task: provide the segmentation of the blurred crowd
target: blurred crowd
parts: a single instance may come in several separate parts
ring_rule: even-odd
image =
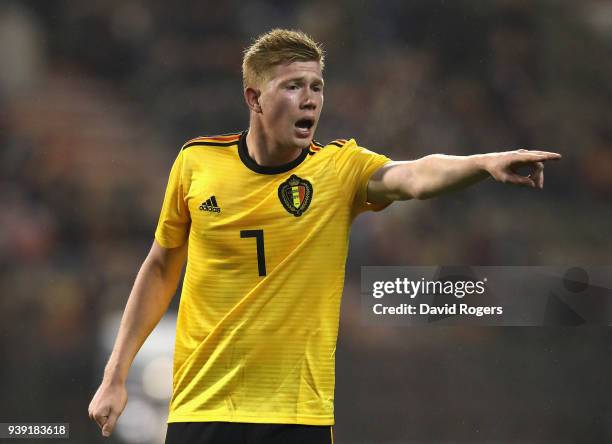
[[[463,155],[520,148],[544,149],[563,153],[563,161],[548,165],[543,192],[511,188],[488,180],[468,190],[429,201],[396,203],[382,213],[360,216],[353,227],[338,358],[338,432],[346,441],[399,442],[406,436],[416,440],[473,436],[478,417],[483,436],[554,438],[558,435],[612,437],[612,425],[592,415],[567,424],[572,399],[610,419],[610,407],[601,395],[598,377],[564,365],[575,360],[611,367],[609,334],[606,330],[525,332],[517,329],[448,329],[364,328],[359,321],[359,265],[609,265],[612,249],[612,82],[612,5],[603,1],[568,2],[508,0],[488,1],[254,1],[196,2],[130,1],[4,1],[0,6],[0,189],[0,345],[5,358],[0,370],[0,420],[71,420],[75,436],[92,433],[86,418],[86,405],[99,379],[104,359],[96,348],[102,318],[123,308],[136,272],[151,243],[171,161],[184,141],[199,135],[224,133],[247,128],[248,116],[241,92],[241,55],[251,39],[273,27],[301,28],[323,43],[327,52],[325,104],[317,140],[355,137],[359,144],[402,161],[436,152]],[[500,425],[493,404],[503,398],[500,409],[517,423]],[[570,394],[552,394],[569,379],[579,387]],[[400,411],[414,419],[393,430],[382,425],[401,420]],[[366,417],[381,427],[371,430],[354,424]],[[384,376],[374,393],[367,391],[373,375]],[[536,405],[537,417],[531,418],[522,403]],[[505,399],[519,391],[523,398],[514,402]],[[542,382],[550,391],[529,390]],[[533,370],[516,364],[535,361]]]

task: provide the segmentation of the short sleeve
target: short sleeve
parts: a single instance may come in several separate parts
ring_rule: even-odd
[[[339,180],[343,188],[350,191],[350,195],[353,215],[355,216],[364,211],[379,211],[385,208],[389,204],[374,204],[367,202],[367,188],[370,177],[375,172],[387,163],[392,160],[388,157],[358,146],[354,139],[350,139],[340,148],[334,157],[335,164]]]
[[[157,227],[155,234],[155,238],[162,247],[169,248],[175,248],[184,244],[188,237],[190,222],[191,221],[187,204],[185,200],[184,183],[184,152],[182,149],[174,163],[171,170],[160,215]]]

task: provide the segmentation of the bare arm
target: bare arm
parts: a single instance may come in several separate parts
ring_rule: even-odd
[[[114,428],[117,419],[122,412],[127,401],[127,393],[125,387],[128,371],[136,354],[148,336],[157,324],[167,309],[176,289],[186,257],[187,246],[170,249],[163,248],[155,240],[137,276],[126,306],[114,347],[104,372],[103,380],[89,407],[89,415],[101,428],[104,436],[110,436]]]
[[[561,154],[539,151],[516,150],[512,151],[469,156],[450,156],[439,154],[430,155],[413,161],[390,162],[373,174],[368,184],[368,201],[374,203],[386,203],[397,200],[420,199],[427,199],[443,193],[463,188],[491,176],[501,182],[542,189],[544,180],[543,170],[545,161],[561,159]],[[528,166],[532,172],[527,176],[522,176],[516,170],[522,166]]]

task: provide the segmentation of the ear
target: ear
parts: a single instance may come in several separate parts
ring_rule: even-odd
[[[262,113],[261,105],[259,100],[261,95],[261,91],[259,89],[255,89],[251,87],[247,87],[244,91],[245,100],[250,110],[256,113]]]

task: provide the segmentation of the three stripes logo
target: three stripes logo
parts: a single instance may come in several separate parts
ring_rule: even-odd
[[[217,204],[217,202],[215,196],[213,195],[199,206],[200,211],[207,211],[216,213],[220,213],[221,211],[220,207]]]

